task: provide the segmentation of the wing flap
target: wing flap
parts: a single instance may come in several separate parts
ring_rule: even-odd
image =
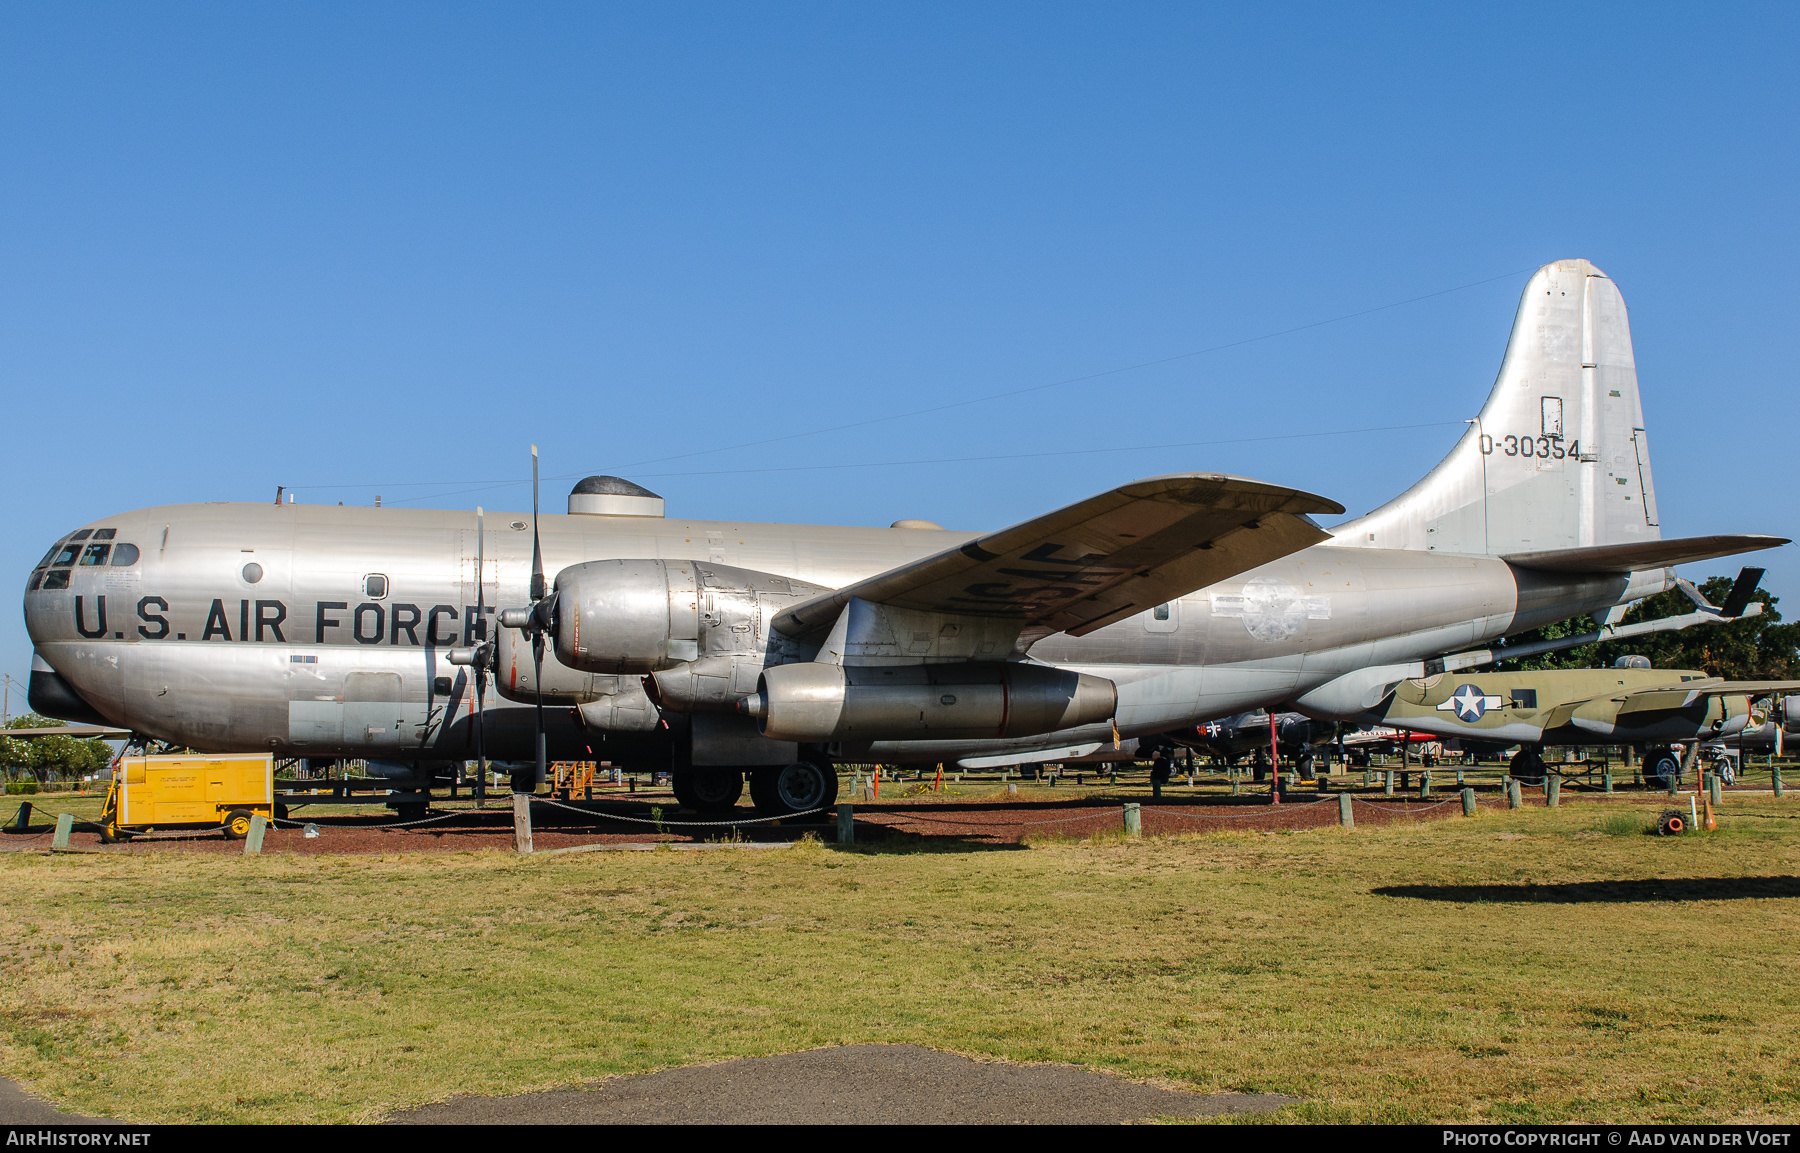
[[[773,627],[789,636],[815,640],[827,632],[852,598],[918,612],[1007,619],[1043,635],[1063,631],[1079,635],[1330,538],[1309,516],[1314,513],[1339,514],[1343,507],[1315,494],[1222,474],[1176,474],[1135,482],[853,584],[788,609],[774,618]]]

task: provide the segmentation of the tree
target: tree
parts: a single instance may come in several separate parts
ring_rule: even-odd
[[[42,783],[55,776],[76,777],[104,769],[112,760],[115,751],[106,741],[96,738],[76,738],[65,734],[28,738],[0,736],[0,763],[10,775],[30,774]],[[24,714],[7,722],[5,729],[18,729],[59,726],[62,722],[31,714]]]
[[[1682,629],[1615,641],[1607,641],[1495,664],[1496,671],[1606,667],[1625,655],[1642,655],[1658,668],[1695,670],[1734,680],[1774,680],[1800,677],[1800,624],[1783,624],[1774,595],[1759,593],[1766,606],[1761,615],[1724,625],[1703,624]],[[1673,589],[1638,602],[1626,615],[1623,624],[1692,613],[1694,606],[1680,590]],[[1508,639],[1510,647],[1569,636],[1595,630],[1590,618],[1583,617],[1555,623]],[[1723,603],[1734,582],[1733,577],[1713,576],[1698,587],[1711,604]]]

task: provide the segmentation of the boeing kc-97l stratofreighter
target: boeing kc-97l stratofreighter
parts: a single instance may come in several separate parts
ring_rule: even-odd
[[[834,762],[1048,761],[1281,702],[1321,716],[1353,715],[1376,705],[1398,681],[1443,667],[1442,656],[1583,613],[1615,625],[1627,603],[1672,587],[1672,566],[1787,542],[1762,535],[1662,540],[1626,311],[1615,284],[1586,260],[1545,265],[1527,282],[1496,383],[1478,418],[1431,474],[1389,504],[1328,532],[1312,518],[1344,510],[1326,497],[1234,476],[1197,472],[1142,479],[999,532],[956,532],[913,521],[877,528],[715,522],[665,516],[663,499],[625,480],[594,476],[574,487],[566,515],[536,516],[230,502],[155,507],[103,518],[55,543],[30,577],[24,610],[36,651],[29,698],[39,713],[111,724],[193,749],[444,763],[475,757],[474,682],[489,669],[505,702],[484,712],[489,755],[530,758],[540,687],[548,755],[673,770],[683,800],[707,809],[735,804],[748,776],[753,800],[766,812],[810,811],[835,799]],[[531,578],[536,536],[551,583]],[[544,645],[540,686],[533,644]]]

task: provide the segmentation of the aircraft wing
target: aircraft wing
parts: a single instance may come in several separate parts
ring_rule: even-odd
[[[774,618],[773,628],[798,639],[823,638],[852,599],[905,610],[973,617],[1005,618],[1041,635],[1064,631],[1078,636],[1330,538],[1308,514],[1340,514],[1343,506],[1317,495],[1228,475],[1187,473],[1137,481],[791,607]]]
[[[1601,572],[1624,573],[1671,566],[1775,547],[1791,543],[1788,539],[1758,534],[1739,534],[1667,539],[1507,554],[1501,558],[1513,566],[1560,572]]]
[[[1710,679],[1663,688],[1649,689],[1613,698],[1622,702],[1618,711],[1624,713],[1683,709],[1706,697],[1739,695],[1755,697],[1800,692],[1800,681],[1730,681]]]

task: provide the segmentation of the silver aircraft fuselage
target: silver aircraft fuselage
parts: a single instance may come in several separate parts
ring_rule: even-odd
[[[286,755],[464,759],[474,756],[472,685],[446,655],[484,635],[479,612],[527,604],[531,553],[529,515],[488,513],[478,594],[476,515],[470,512],[213,502],[148,508],[90,523],[138,551],[132,563],[78,563],[67,570],[67,587],[26,591],[24,613],[37,653],[105,722],[204,751],[276,750]],[[1053,635],[1031,647],[1030,659],[1104,676],[1118,685],[1117,733],[1125,738],[1166,732],[1293,698],[1353,670],[1431,657],[1661,591],[1672,584],[1665,569],[1624,575],[1554,573],[1516,568],[1497,558],[1350,546],[1336,542],[1305,550],[1085,636]],[[792,525],[573,514],[540,518],[545,571],[607,558],[672,559],[736,566],[835,588],[969,540],[976,534],[932,529]],[[660,723],[608,726],[577,710],[583,703],[642,690],[635,679],[558,668],[546,672],[553,757],[656,758],[670,738]],[[531,755],[530,692],[502,668],[499,689],[512,701],[488,699],[488,755],[504,759]],[[1047,744],[1034,739],[890,742],[843,751],[893,761],[933,761]],[[1057,734],[1066,741],[1113,739],[1110,724]]]

